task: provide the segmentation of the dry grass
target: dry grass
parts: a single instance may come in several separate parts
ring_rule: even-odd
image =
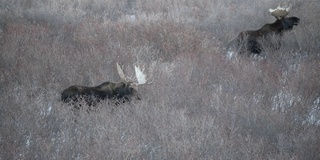
[[[0,94],[0,128],[0,159],[293,159],[319,159],[320,135],[320,82],[319,23],[318,16],[320,4],[314,0],[307,4],[294,0],[291,15],[301,18],[301,23],[283,37],[283,43],[280,50],[269,52],[253,57],[234,56],[230,58],[225,50],[227,43],[241,30],[256,29],[275,20],[267,12],[268,8],[277,6],[277,2],[269,1],[240,1],[236,0],[196,1],[154,1],[136,0],[136,19],[129,18],[132,11],[126,1],[92,1],[80,0],[70,1],[34,0],[23,3],[22,1],[8,2],[0,0]],[[129,76],[134,77],[133,65],[137,63],[143,64],[153,79],[153,83],[139,87],[143,100],[112,107],[106,102],[99,103],[97,112],[88,113],[84,110],[74,110],[73,107],[60,101],[60,95],[63,89],[74,84],[92,86],[107,81],[119,81],[115,65],[117,61],[122,64]]]

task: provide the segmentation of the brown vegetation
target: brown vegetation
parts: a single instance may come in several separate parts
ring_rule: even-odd
[[[125,7],[127,1],[77,0],[72,1],[32,0],[27,3],[0,0],[0,94],[0,159],[298,159],[320,159],[319,151],[320,145],[320,85],[319,22],[318,18],[320,5],[316,0],[307,3],[294,0],[292,13],[303,21],[287,35],[283,36],[282,46],[279,50],[272,52],[267,51],[257,56],[250,57],[234,56],[228,58],[225,48],[229,40],[242,30],[257,28],[263,23],[275,20],[268,14],[268,9],[277,6],[277,2],[270,1],[207,0],[193,1],[154,1],[136,0],[135,19],[128,15]],[[134,77],[132,66],[138,62],[146,65],[146,69],[152,69],[153,84],[138,88],[142,98],[138,103],[125,103],[113,108],[107,101],[96,104],[100,111],[88,114],[84,109],[74,115],[70,106],[60,101],[62,90],[72,84],[91,86],[107,81],[119,81],[118,74],[114,66],[116,61],[123,65],[129,76]]]

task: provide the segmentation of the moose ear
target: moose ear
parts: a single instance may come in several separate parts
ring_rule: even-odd
[[[121,87],[125,87],[123,88],[127,87],[127,83],[123,82],[121,82]]]

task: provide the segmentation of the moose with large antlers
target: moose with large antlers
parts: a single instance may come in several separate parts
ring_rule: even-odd
[[[298,24],[300,20],[299,18],[295,17],[286,17],[289,13],[291,9],[291,6],[287,8],[279,6],[275,9],[269,9],[269,11],[273,17],[274,16],[277,20],[273,23],[269,24],[266,24],[259,29],[257,30],[249,30],[241,32],[238,35],[235,39],[231,41],[229,45],[231,44],[236,46],[235,47],[240,50],[239,51],[240,53],[247,52],[258,54],[262,52],[264,46],[270,46],[274,49],[276,50],[280,48],[281,44],[281,37],[285,31],[289,31],[292,30],[293,26]]]
[[[137,80],[137,83],[127,80],[121,67],[117,64],[117,70],[121,79],[121,82],[111,82],[107,81],[98,86],[92,87],[81,86],[77,85],[73,85],[67,88],[63,91],[61,96],[61,100],[67,103],[70,102],[77,102],[83,100],[90,106],[95,106],[99,101],[107,99],[116,100],[116,104],[119,104],[119,102],[126,102],[132,99],[141,100],[141,96],[138,91],[138,85],[144,84],[148,83],[149,80],[146,79],[146,74],[144,74],[142,70],[137,66],[135,66],[135,72]]]

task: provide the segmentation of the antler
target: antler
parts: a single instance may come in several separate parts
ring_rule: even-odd
[[[149,84],[153,82],[149,79],[151,78],[147,79],[146,76],[146,75],[144,72],[143,74],[144,68],[142,70],[138,67],[140,66],[135,65],[135,72],[138,83],[138,85],[143,84],[147,84],[147,83]]]
[[[117,67],[117,70],[121,80],[123,81],[127,81],[126,80],[124,73],[122,69],[118,63],[116,63]]]
[[[140,68],[136,65],[135,66],[135,72],[138,83],[139,84],[145,84],[146,82],[146,76]]]
[[[270,12],[272,16],[276,17],[277,19],[281,19],[283,17],[287,16],[289,13],[291,9],[292,5],[288,6],[290,7],[284,8],[286,7],[282,7],[281,8],[280,3],[277,8],[273,9],[269,9],[269,13]]]
[[[146,74],[144,72],[144,67],[143,69],[139,69],[141,68],[137,65],[135,65],[135,72],[136,78],[138,82],[137,81],[136,85],[153,83],[150,81],[150,77],[149,79],[146,78]],[[118,63],[116,63],[117,67],[117,70],[121,80],[125,82],[127,82],[126,76],[125,75],[122,69]]]

